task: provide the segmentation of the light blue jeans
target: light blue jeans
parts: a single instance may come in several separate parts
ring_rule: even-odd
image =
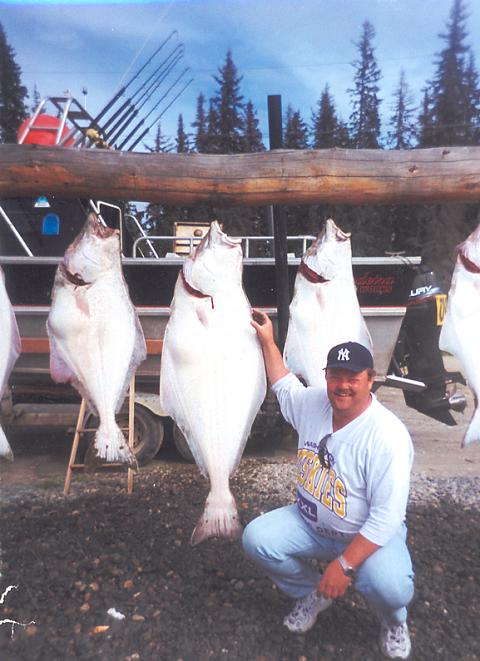
[[[348,544],[343,542],[319,536],[304,520],[295,504],[271,511],[253,520],[244,530],[243,545],[246,555],[258,565],[277,585],[280,589],[293,598],[302,598],[316,589],[321,576],[308,562],[307,558],[315,558],[328,563],[342,553]],[[363,596],[380,619],[391,625],[406,622],[407,607],[413,596],[414,590],[413,581],[414,575],[410,555],[406,545],[406,526],[402,525],[394,537],[365,560],[355,573],[354,586]]]

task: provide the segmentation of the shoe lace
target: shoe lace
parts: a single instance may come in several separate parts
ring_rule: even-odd
[[[399,625],[394,625],[388,628],[388,632],[387,634],[389,641],[398,645],[404,645],[406,637],[405,634],[405,629],[403,624]]]

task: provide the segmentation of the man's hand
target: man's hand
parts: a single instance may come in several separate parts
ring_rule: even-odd
[[[256,331],[260,342],[263,347],[271,344],[275,344],[273,328],[273,324],[267,314],[260,310],[256,309],[252,309],[252,317],[251,324]]]
[[[345,575],[338,559],[336,559],[329,563],[317,587],[317,592],[322,594],[327,598],[336,598],[342,596],[351,583],[351,578]],[[343,552],[342,554],[347,563],[357,570],[364,561],[380,548],[378,545],[365,538],[361,533],[357,533],[353,539]]]
[[[343,596],[343,595],[352,582],[351,578],[345,576],[339,561],[336,559],[328,564],[317,587],[317,592],[323,594],[324,597],[334,599]]]

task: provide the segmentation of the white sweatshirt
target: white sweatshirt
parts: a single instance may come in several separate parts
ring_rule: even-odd
[[[298,431],[299,439],[297,458],[297,503],[303,517],[320,535],[348,542],[358,533],[379,546],[385,545],[404,521],[409,489],[409,478],[413,460],[413,446],[409,433],[401,421],[372,395],[372,403],[361,415],[344,427],[332,433],[332,410],[325,388],[305,387],[291,372],[274,384],[273,389],[278,399],[283,416]],[[326,442],[331,464],[331,469],[322,468],[317,453],[319,442],[328,432],[333,434]]]

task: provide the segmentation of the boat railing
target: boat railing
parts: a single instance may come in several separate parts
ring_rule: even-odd
[[[137,238],[134,242],[132,250],[132,257],[137,258],[145,256],[145,245],[152,249],[154,244],[161,246],[155,251],[155,256],[158,257],[163,254],[169,256],[173,254],[180,257],[187,255],[192,252],[193,248],[202,240],[197,237],[180,237],[169,235],[145,235]],[[235,238],[241,239],[244,258],[251,258],[252,252],[256,252],[255,257],[272,257],[274,254],[274,236],[243,236]],[[293,236],[287,236],[287,251],[299,257],[303,255],[312,241],[317,238],[312,235],[297,235]],[[254,251],[252,244],[257,244]]]

